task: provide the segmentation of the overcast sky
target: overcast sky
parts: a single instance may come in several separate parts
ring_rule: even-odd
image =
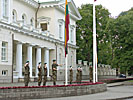
[[[104,6],[105,8],[109,9],[109,13],[110,12],[113,17],[114,15],[114,17],[119,15],[122,11],[126,11],[130,9],[132,6],[133,8],[133,0],[97,0],[96,4],[100,4]],[[83,4],[91,3],[92,4],[94,0],[74,0],[75,3],[77,7],[79,7]],[[39,0],[42,1],[52,1],[50,0]]]

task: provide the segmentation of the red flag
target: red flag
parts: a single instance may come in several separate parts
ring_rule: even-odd
[[[67,53],[68,55],[68,50],[67,43],[69,39],[69,16],[68,5],[67,0],[66,0],[65,7],[65,57]]]

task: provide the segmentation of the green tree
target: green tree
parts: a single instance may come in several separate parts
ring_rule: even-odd
[[[92,62],[93,52],[93,5],[91,4],[85,4],[87,5],[82,5],[80,9],[79,7],[79,11],[82,17],[82,20],[78,21],[77,24],[77,45],[79,48],[77,50],[77,59],[85,60],[91,62]],[[97,5],[96,8],[96,14],[97,30],[97,39],[98,43],[97,41],[98,49],[98,56],[101,58],[98,58],[98,59],[100,63],[104,63],[108,57],[109,56],[105,57],[103,57],[107,55],[102,56],[104,55],[102,54],[105,54],[104,49],[107,47],[102,44],[106,42],[103,42],[106,34],[105,32],[107,22],[108,23],[110,12],[109,14],[108,10],[103,7],[101,6],[103,5]]]
[[[113,53],[112,62],[112,66],[116,67],[120,67],[122,72],[123,73],[127,73],[125,72],[129,69],[132,69],[133,65],[133,8],[128,11],[124,12],[123,12],[117,17],[119,18],[113,19],[112,18],[111,23],[108,24],[106,31],[110,37],[111,41],[110,42],[112,45],[112,51],[113,49],[112,55]]]

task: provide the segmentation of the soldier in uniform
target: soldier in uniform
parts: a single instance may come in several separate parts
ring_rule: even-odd
[[[47,81],[47,63],[44,63],[44,77],[43,82],[43,86],[45,86]]]
[[[70,84],[72,84],[73,78],[73,70],[71,65],[70,67],[70,71],[69,69],[70,73]]]
[[[28,60],[24,66],[25,70],[24,76],[25,74],[24,78],[25,86],[28,86],[29,81],[30,77],[29,76],[30,72],[29,71],[29,62]]]
[[[91,65],[89,68],[89,74],[90,82],[92,82],[93,78],[93,69]]]
[[[39,64],[38,67],[38,86],[40,86],[42,81],[42,71],[41,62],[37,63]]]
[[[81,85],[82,77],[82,68],[80,66],[80,72],[79,70],[80,75],[79,78],[80,76],[79,80],[81,81],[79,81]]]
[[[56,85],[57,75],[57,66],[63,66],[61,64],[57,64],[56,61],[57,60],[53,60],[52,69],[52,75],[53,81],[53,85]]]
[[[80,67],[78,67],[77,70],[76,79],[78,85],[80,82]]]

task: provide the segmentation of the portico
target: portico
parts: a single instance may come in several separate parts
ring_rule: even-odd
[[[42,62],[42,66],[43,68],[43,64],[46,63],[47,63],[48,72],[47,75],[49,78],[50,65],[50,61],[49,63],[50,59],[49,60],[50,56],[49,58],[50,54],[50,51],[54,49],[50,49],[46,47],[32,44],[22,42],[16,41],[14,41],[14,53],[13,51],[14,57],[14,70],[13,75],[14,73],[14,78],[20,79],[18,78],[24,78],[24,65],[27,60],[31,63],[29,63],[30,71],[30,76],[31,78],[35,78],[38,77],[38,71],[37,67],[39,62]]]

